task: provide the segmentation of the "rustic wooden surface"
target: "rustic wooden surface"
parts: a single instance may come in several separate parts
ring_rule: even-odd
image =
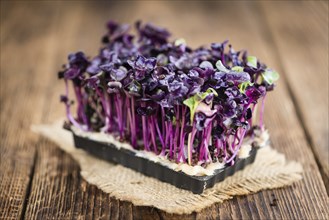
[[[329,174],[328,121],[328,1],[306,2],[178,2],[151,1],[141,2],[102,2],[95,4],[83,1],[61,2],[51,1],[43,2],[35,1],[23,2],[1,1],[1,85],[0,104],[1,116],[0,170],[0,219],[70,219],[74,218],[89,219],[227,219],[328,219],[328,180]],[[48,123],[64,114],[64,110],[58,98],[63,89],[63,84],[55,78],[57,71],[66,60],[67,54],[73,51],[82,50],[91,55],[96,54],[100,44],[99,39],[104,32],[104,23],[108,18],[130,23],[138,19],[149,21],[168,28],[175,37],[184,37],[192,46],[229,39],[236,49],[245,48],[282,74],[275,92],[270,94],[266,108],[266,123],[271,133],[273,146],[291,159],[301,162],[304,168],[303,180],[283,189],[267,190],[251,195],[238,197],[220,204],[216,204],[200,212],[182,216],[168,214],[155,208],[133,206],[130,202],[119,201],[84,181],[79,174],[79,168],[72,158],[59,149],[52,143],[30,132],[29,127],[32,123]]]

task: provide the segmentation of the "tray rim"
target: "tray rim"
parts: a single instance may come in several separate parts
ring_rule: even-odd
[[[136,156],[135,152],[125,148],[117,148],[114,144],[95,140],[77,134],[71,130],[73,137],[75,147],[83,150],[92,155],[109,162],[118,164],[136,171],[145,175],[173,185],[179,188],[191,191],[197,194],[201,194],[206,188],[210,188],[215,184],[222,181],[236,172],[243,169],[248,165],[253,163],[259,148],[253,146],[247,158],[239,158],[235,159],[235,164],[231,166],[225,164],[223,168],[214,170],[214,175],[209,175],[201,176],[189,175],[181,171],[175,171],[169,167],[143,157]],[[120,159],[107,157],[109,151],[120,157]],[[176,179],[160,176],[161,173],[167,174],[164,176],[172,175],[178,179]],[[100,151],[100,148],[105,154],[100,154],[94,150]],[[141,167],[135,167],[136,164],[142,164]],[[151,171],[159,171],[154,173]],[[191,184],[185,182],[187,181]],[[194,184],[198,186],[193,186]],[[133,160],[135,161],[128,161]]]

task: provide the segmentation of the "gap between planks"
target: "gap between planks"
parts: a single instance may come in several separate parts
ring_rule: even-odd
[[[30,171],[30,178],[27,186],[26,193],[24,197],[24,199],[22,207],[21,216],[21,220],[25,219],[25,216],[27,208],[28,203],[30,198],[32,186],[33,179],[35,171],[37,158],[38,151],[38,147],[37,146],[34,155],[33,164]],[[40,143],[40,137],[37,142],[37,143]],[[38,145],[40,144],[36,144]]]

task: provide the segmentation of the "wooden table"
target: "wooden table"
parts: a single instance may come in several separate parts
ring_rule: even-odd
[[[329,174],[328,137],[328,1],[306,2],[177,2],[152,1],[142,2],[100,2],[96,4],[83,1],[59,2],[53,1],[41,2],[37,1],[15,2],[1,1],[1,137],[0,160],[0,219],[46,219],[97,218],[130,219],[203,218],[244,219],[275,219],[279,218],[294,219],[328,219],[328,178]],[[59,102],[59,94],[65,89],[62,81],[57,81],[57,71],[66,60],[67,54],[73,51],[82,50],[91,55],[97,54],[100,43],[100,38],[105,31],[104,24],[109,18],[130,23],[139,18],[166,27],[173,32],[174,37],[184,37],[189,44],[196,46],[203,43],[221,42],[228,38],[236,49],[246,49],[282,74],[275,92],[269,95],[266,108],[266,124],[272,136],[273,146],[286,155],[288,159],[300,161],[304,168],[303,180],[283,189],[267,190],[247,196],[241,196],[205,209],[200,213],[183,216],[170,215],[155,208],[133,206],[130,202],[119,201],[84,181],[79,174],[79,168],[72,158],[59,149],[51,142],[32,133],[29,128],[32,123],[49,123],[64,115],[64,107]],[[274,197],[277,203],[273,207]]]

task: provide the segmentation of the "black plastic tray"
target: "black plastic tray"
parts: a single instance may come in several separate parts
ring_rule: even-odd
[[[201,194],[205,189],[213,187],[217,183],[222,181],[227,177],[232,175],[236,172],[243,169],[246,166],[254,162],[257,151],[257,148],[253,147],[248,158],[240,159],[236,159],[234,166],[227,166],[221,169],[215,170],[214,175],[208,176],[191,176],[179,171],[175,171],[167,167],[160,164],[141,157],[135,156],[135,153],[123,148],[119,149],[110,143],[99,142],[83,137],[77,135],[73,133],[74,141],[76,147],[84,150],[97,157],[107,161],[117,163],[146,175],[171,184],[179,188],[191,191],[196,194]]]

